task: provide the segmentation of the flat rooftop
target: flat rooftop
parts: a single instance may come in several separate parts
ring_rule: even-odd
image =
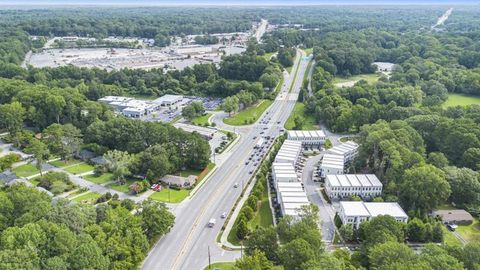
[[[397,202],[373,202],[351,201],[341,201],[340,205],[343,209],[346,216],[358,216],[375,217],[381,215],[387,215],[398,218],[408,218],[407,215]]]
[[[377,177],[373,174],[352,174],[336,175],[330,174],[326,175],[326,179],[330,184],[331,186],[346,187],[374,187],[383,186]]]

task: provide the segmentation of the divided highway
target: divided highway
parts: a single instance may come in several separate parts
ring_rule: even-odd
[[[252,175],[248,173],[255,169],[253,163],[245,164],[249,157],[253,152],[258,137],[265,136],[278,136],[293,109],[300,90],[309,59],[305,57],[303,51],[297,50],[297,55],[291,76],[286,76],[281,90],[273,104],[268,108],[257,123],[249,126],[236,128],[241,136],[239,141],[231,150],[231,154],[192,197],[186,200],[176,207],[174,212],[176,216],[175,225],[170,232],[158,241],[146,258],[141,268],[147,270],[159,269],[182,270],[188,270],[203,269],[208,263],[208,248],[213,261],[233,261],[241,256],[239,251],[227,251],[221,248],[216,239],[225,220],[220,217],[223,212],[231,213],[235,202],[241,194],[241,189]],[[212,228],[208,228],[207,223],[211,218],[215,218],[218,223]],[[272,118],[266,124],[262,124],[262,119]],[[239,183],[239,188],[234,188],[235,183]],[[298,66],[298,71],[295,78],[295,71]]]

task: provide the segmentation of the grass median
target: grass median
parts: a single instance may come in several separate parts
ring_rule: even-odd
[[[225,124],[236,126],[246,125],[255,123],[260,117],[263,113],[273,102],[272,100],[262,100],[255,106],[250,107],[230,117],[226,118],[223,120]]]
[[[301,127],[301,130],[311,130],[318,129],[319,127],[314,117],[310,115],[307,115],[305,111],[305,104],[300,102],[297,102],[292,113],[287,120],[284,126],[286,129],[291,130],[295,128],[295,119],[296,117],[300,117],[303,119],[303,123]]]

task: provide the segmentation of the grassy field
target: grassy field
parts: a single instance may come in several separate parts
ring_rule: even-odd
[[[208,119],[209,119],[212,114],[208,113],[206,114],[192,119],[191,122],[193,124],[199,126],[205,126],[209,125]]]
[[[88,192],[73,199],[71,200],[78,202],[86,201],[86,202],[94,204],[93,203],[101,196],[99,193],[93,192]]]
[[[35,165],[28,163],[30,164],[25,164],[20,166],[13,169],[12,168],[12,172],[16,174],[18,178],[19,177],[26,177],[34,175],[40,173],[40,172],[35,166]]]
[[[82,163],[82,161],[74,159],[71,159],[67,160],[58,160],[50,162],[49,164],[59,168],[63,168],[64,167],[73,165],[77,164]]]
[[[313,46],[312,48],[308,48],[304,49],[304,53],[305,52],[307,56],[311,54],[313,54]]]
[[[222,262],[218,263],[212,263],[210,269],[207,265],[204,269],[205,270],[211,270],[215,269],[226,270],[233,270],[234,264],[234,262]]]
[[[443,107],[463,106],[465,106],[475,104],[480,104],[480,97],[466,95],[460,94],[450,93],[447,100],[443,105]]]
[[[157,201],[164,202],[178,203],[182,201],[190,194],[190,190],[183,189],[181,190],[177,190],[165,188],[164,187],[161,191],[153,193],[149,198],[150,198]],[[170,194],[170,201],[169,198],[169,192]]]
[[[79,174],[89,172],[94,170],[94,167],[88,164],[84,163],[79,163],[81,164],[74,165],[70,167],[65,168],[65,171],[69,172],[73,174]]]
[[[105,173],[101,175],[97,177],[98,176],[90,175],[84,176],[85,179],[91,182],[98,184],[102,184],[107,182],[110,181],[113,175],[114,174],[109,173]]]
[[[260,103],[255,106],[250,107],[236,114],[231,117],[226,118],[222,121],[227,124],[237,126],[244,125],[256,122],[266,109],[271,105],[273,101],[271,100],[262,100]]]
[[[352,76],[345,77],[341,77],[339,76],[334,78],[333,82],[334,84],[338,83],[342,83],[352,81],[366,80],[369,83],[373,83],[377,82],[380,77],[380,75],[375,73],[376,74],[363,74]]]
[[[313,116],[307,115],[305,113],[305,104],[300,102],[297,102],[295,106],[292,114],[290,115],[285,124],[285,128],[290,130],[294,128],[295,125],[294,120],[296,116],[300,116],[304,118],[304,123],[302,127],[302,130],[309,130],[318,129],[318,126]]]
[[[463,238],[469,242],[480,242],[480,223],[478,219],[475,219],[475,220],[472,224],[467,226],[465,225],[459,225],[457,229],[456,230]]]

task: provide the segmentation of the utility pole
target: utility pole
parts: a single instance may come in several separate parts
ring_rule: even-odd
[[[210,248],[208,245],[208,255],[209,269],[211,269],[211,257],[210,252]]]

